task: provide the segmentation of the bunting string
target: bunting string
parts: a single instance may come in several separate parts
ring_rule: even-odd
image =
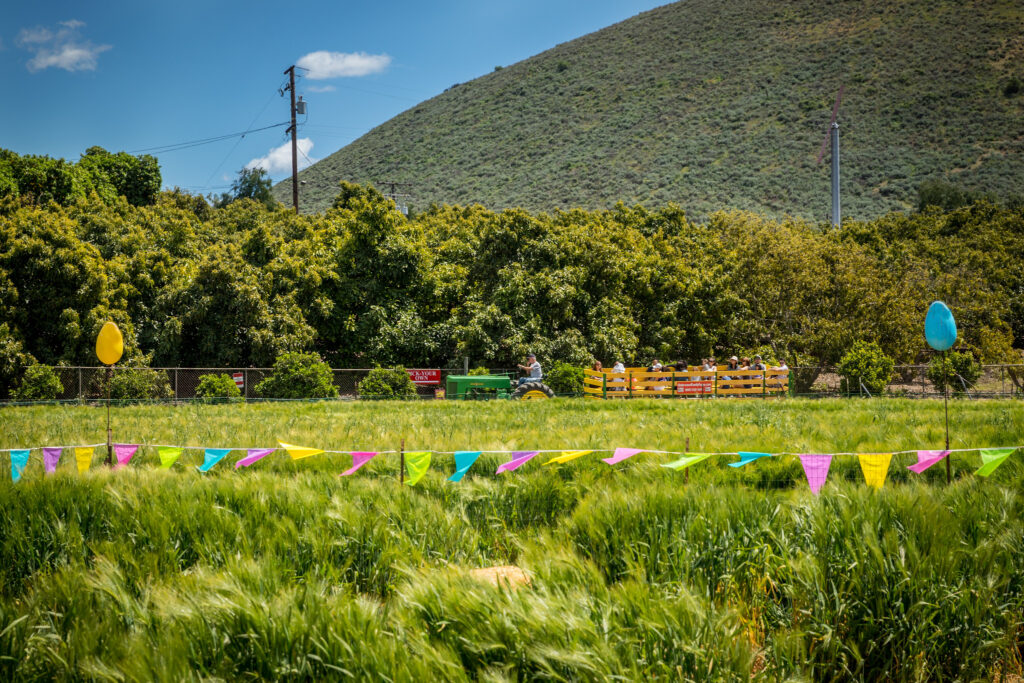
[[[511,459],[498,466],[496,475],[511,473],[539,455],[546,454],[551,456],[542,466],[563,465],[592,454],[612,453],[601,461],[612,467],[639,455],[672,456],[676,459],[660,466],[680,472],[716,456],[739,457],[737,461],[727,463],[732,469],[746,467],[764,458],[798,457],[811,491],[817,496],[826,481],[834,458],[841,456],[857,457],[866,485],[879,489],[883,487],[894,455],[915,454],[917,462],[908,466],[908,470],[920,475],[954,453],[978,452],[982,463],[975,476],[988,477],[1013,454],[1024,446],[935,450],[918,449],[878,453],[858,453],[844,452],[825,454],[743,451],[717,452],[681,452],[635,448],[589,449],[415,451],[404,452],[406,485],[415,486],[428,472],[433,455],[453,455],[454,469],[448,481],[460,482],[483,454],[511,455]],[[203,463],[196,468],[201,472],[209,472],[232,452],[245,452],[234,464],[234,469],[248,467],[277,452],[286,453],[293,461],[320,455],[351,455],[352,466],[339,474],[351,477],[376,456],[399,454],[396,450],[372,451],[328,450],[280,442],[276,447],[213,447],[154,444],[113,444],[116,471],[127,467],[141,448],[156,449],[161,469],[170,469],[186,451],[203,451]],[[23,477],[34,451],[41,451],[46,474],[55,473],[64,453],[73,453],[77,471],[82,475],[92,467],[96,450],[107,444],[77,445],[0,449],[0,453],[9,453],[12,482],[19,482]]]

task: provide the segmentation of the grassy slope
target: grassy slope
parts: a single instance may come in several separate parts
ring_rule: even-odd
[[[393,460],[372,462],[366,475],[341,480],[335,474],[348,458],[269,459],[240,474],[225,464],[206,477],[187,466],[159,472],[146,451],[128,470],[76,476],[67,462],[56,477],[43,477],[37,461],[21,485],[0,484],[0,674],[4,679],[125,677],[130,680],[212,677],[305,680],[347,676],[401,680],[648,677],[747,680],[752,669],[769,679],[794,676],[906,680],[989,677],[997,670],[1019,672],[1024,637],[1023,459],[1017,456],[986,482],[967,475],[978,456],[957,457],[958,481],[946,488],[939,471],[911,479],[898,461],[889,473],[898,483],[875,493],[862,484],[853,459],[840,459],[821,498],[808,494],[794,460],[758,463],[736,472],[719,460],[694,470],[686,487],[682,475],[656,466],[665,456],[639,456],[615,469],[584,460],[554,470],[532,463],[510,477],[488,476],[500,458],[490,457],[461,485],[443,482],[451,463],[445,456],[417,490],[396,486]],[[389,448],[405,435],[411,447],[534,447],[634,445],[679,450],[685,435],[704,450],[752,448],[811,450],[906,448],[941,444],[941,403],[874,401],[547,403],[298,404],[121,408],[113,411],[117,438],[200,445],[259,445],[279,437],[332,448]],[[99,441],[103,411],[85,407],[3,410],[3,446]],[[1024,433],[1024,406],[1017,402],[954,402],[951,413],[957,445],[1017,444]],[[533,573],[533,588],[509,594],[468,581],[456,568],[517,563]]]
[[[330,205],[340,178],[363,183],[389,179],[412,183],[416,208],[431,202],[549,210],[558,207],[605,208],[620,200],[658,205],[674,201],[696,216],[727,207],[822,219],[829,207],[829,163],[814,164],[839,84],[847,86],[841,113],[844,215],[864,219],[915,204],[917,185],[932,177],[999,194],[1018,193],[1024,160],[1024,94],[1007,98],[1002,91],[1013,75],[1024,79],[1024,44],[1020,37],[1024,6],[1010,0],[963,3],[950,0],[795,2],[690,0],[656,9],[454,88],[399,115],[302,173],[305,208],[321,210]],[[274,189],[281,201],[290,200],[290,179]]]

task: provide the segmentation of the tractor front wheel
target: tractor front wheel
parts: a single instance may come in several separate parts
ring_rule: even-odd
[[[555,394],[553,390],[545,384],[538,382],[529,382],[518,386],[511,395],[511,399],[516,400],[536,400],[554,398]]]

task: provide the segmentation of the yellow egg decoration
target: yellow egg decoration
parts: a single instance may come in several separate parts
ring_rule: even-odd
[[[97,338],[96,345],[96,354],[101,363],[108,365],[113,365],[120,359],[123,353],[123,340],[121,332],[114,322],[108,321],[103,326]]]

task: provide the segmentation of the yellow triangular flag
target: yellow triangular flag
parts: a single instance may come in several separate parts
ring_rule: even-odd
[[[75,453],[78,471],[81,474],[87,471],[90,466],[94,451],[94,447],[88,447],[84,448],[80,447],[75,447]]]
[[[293,459],[299,459],[324,453],[323,449],[308,448],[284,443],[279,441],[281,448],[285,449]]]
[[[553,463],[564,463],[591,453],[594,451],[588,450],[582,450],[580,451],[564,451],[559,455],[544,463],[545,466]]]
[[[888,468],[892,457],[892,453],[875,453],[873,454],[862,454],[858,455],[859,461],[867,484],[878,489],[882,488],[887,475]]]

